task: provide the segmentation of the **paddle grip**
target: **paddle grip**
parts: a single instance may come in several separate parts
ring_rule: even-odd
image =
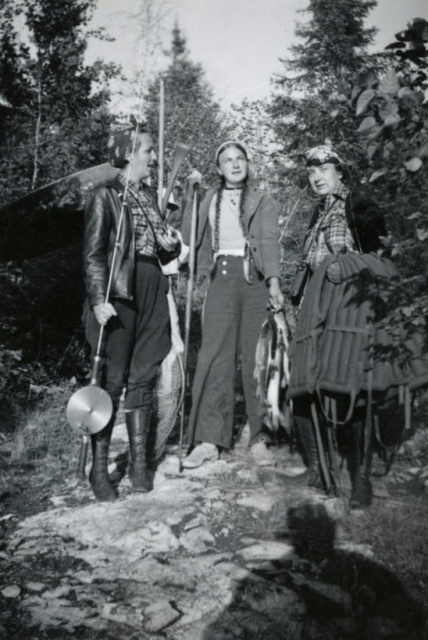
[[[78,465],[77,473],[76,474],[79,479],[85,480],[86,478],[85,470],[87,459],[89,443],[89,436],[82,436],[82,441],[80,451]]]
[[[97,385],[98,381],[99,370],[101,361],[101,356],[97,354],[96,354],[93,359],[92,372],[92,376],[90,381],[90,385]]]

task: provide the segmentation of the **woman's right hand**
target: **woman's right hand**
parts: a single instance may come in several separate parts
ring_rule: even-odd
[[[202,175],[198,170],[194,169],[187,179],[187,184],[189,188],[193,189],[197,186],[201,186],[200,185],[202,181]]]
[[[109,320],[112,316],[116,316],[117,313],[111,303],[99,303],[101,304],[94,305],[93,309],[96,319],[100,325],[105,325]]]

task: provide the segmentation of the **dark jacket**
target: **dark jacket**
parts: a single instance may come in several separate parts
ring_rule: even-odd
[[[84,244],[83,242],[83,275],[90,308],[105,301],[111,262],[116,241],[122,201],[123,187],[120,181],[116,179],[102,187],[98,187],[92,192],[85,205]],[[135,261],[135,240],[133,218],[130,208],[125,202],[123,220],[118,241],[110,293],[110,298],[132,299],[132,289]],[[150,190],[153,206],[157,208],[156,197],[154,190]]]
[[[252,186],[249,186],[244,209],[244,221],[248,234],[248,238],[257,270],[262,274],[266,280],[272,277],[280,277],[280,257],[278,237],[278,206],[269,194]],[[218,188],[210,188],[200,203],[198,214],[196,238],[197,256],[197,271],[199,275],[209,275],[213,267],[212,235],[209,220],[209,212],[211,201]],[[182,234],[185,244],[190,244],[192,202],[185,197],[183,204]]]
[[[376,203],[363,193],[355,192],[351,192],[346,196],[345,207],[346,219],[357,247],[363,253],[375,252],[383,246],[379,237],[387,235],[383,214]],[[320,213],[320,205],[317,205],[312,216],[308,229],[309,232],[315,224]]]

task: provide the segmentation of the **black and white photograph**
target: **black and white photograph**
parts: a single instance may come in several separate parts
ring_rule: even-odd
[[[428,640],[428,4],[423,0],[0,0],[0,640]]]

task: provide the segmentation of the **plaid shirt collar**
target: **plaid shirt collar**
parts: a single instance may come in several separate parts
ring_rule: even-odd
[[[303,252],[304,260],[313,271],[318,267],[325,258],[332,253],[337,254],[347,250],[354,250],[352,238],[346,219],[345,207],[345,203],[348,191],[341,183],[339,189],[333,194],[329,194],[322,198],[320,205],[320,209],[318,218],[314,225],[308,232],[305,240]]]
[[[144,182],[136,183],[128,180],[128,192],[131,197],[127,199],[130,211],[133,217],[136,253],[148,256],[156,256],[158,244],[157,238],[163,234],[163,226],[158,213],[153,202],[151,194],[145,187]],[[125,187],[127,181],[125,176],[121,173],[119,176],[120,183]]]
[[[346,186],[341,182],[337,190],[332,194],[328,194],[322,199],[320,204],[321,206],[322,212],[327,213],[337,203],[343,202],[345,201],[349,191]]]

